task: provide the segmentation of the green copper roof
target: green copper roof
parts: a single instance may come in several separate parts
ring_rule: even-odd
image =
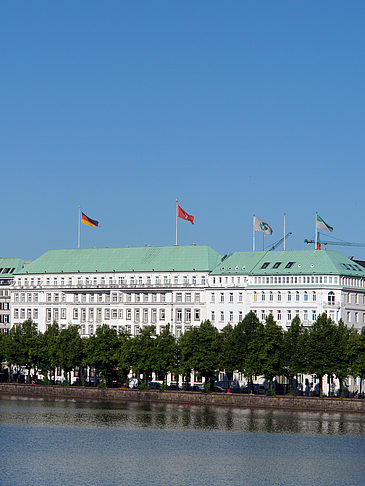
[[[353,261],[336,251],[322,250],[311,250],[307,251],[298,251],[236,252],[222,261],[212,272],[213,275],[240,274],[253,275],[284,275],[319,274],[326,275],[333,274],[337,275],[365,277],[365,269]]]
[[[147,247],[123,248],[76,249],[56,250],[50,250],[34,261],[27,265],[17,273],[22,274],[92,272],[121,272],[179,271],[209,271],[216,267],[222,256],[210,247],[205,245],[199,246],[185,246]]]
[[[20,258],[0,258],[0,278],[8,278],[19,271],[24,263],[24,260]]]

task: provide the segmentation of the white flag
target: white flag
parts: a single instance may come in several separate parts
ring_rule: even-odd
[[[254,231],[259,231],[264,233],[265,234],[271,235],[273,232],[272,228],[267,223],[260,219],[255,216],[254,217]]]

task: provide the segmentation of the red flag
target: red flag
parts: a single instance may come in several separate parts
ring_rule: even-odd
[[[179,217],[187,221],[190,221],[193,225],[194,223],[194,216],[190,215],[186,212],[178,205],[178,217]]]

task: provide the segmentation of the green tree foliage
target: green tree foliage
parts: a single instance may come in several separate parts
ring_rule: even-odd
[[[79,331],[79,326],[70,326],[66,329],[62,329],[59,334],[58,338],[57,361],[63,370],[66,381],[70,382],[70,373],[74,368],[83,366],[83,347]]]
[[[282,374],[283,364],[284,346],[283,335],[283,331],[281,327],[277,325],[271,314],[266,318],[266,324],[263,329],[260,346],[259,357],[261,372],[270,383],[270,390],[272,391],[273,380],[275,376]]]
[[[293,389],[293,377],[305,372],[307,367],[307,361],[306,356],[307,348],[308,332],[306,332],[297,315],[292,321],[291,326],[285,334],[284,332],[283,349],[283,360],[290,382],[290,388]]]
[[[30,318],[21,324],[12,327],[5,342],[5,351],[6,359],[9,365],[17,365],[21,367],[25,367],[28,371],[27,378],[27,382],[30,383],[30,369],[38,367],[39,358],[38,339],[38,334],[37,327]]]
[[[362,383],[365,378],[365,327],[363,327],[360,332],[355,332],[350,335],[350,342],[348,347],[350,356],[350,363],[351,374],[355,377],[360,377],[360,385],[359,394],[363,394]]]
[[[207,320],[201,324],[199,328],[194,328],[188,331],[181,341],[181,345],[182,365],[183,369],[193,369],[202,376],[203,376],[210,385],[211,388],[213,384],[213,378],[219,365],[219,345],[220,343],[218,330]]]
[[[223,328],[219,335],[219,369],[224,370],[226,374],[228,381],[228,390],[230,387],[233,376],[234,371],[237,369],[237,365],[235,339],[236,337],[234,328],[229,324]]]
[[[155,371],[157,360],[156,331],[155,326],[147,326],[141,329],[139,334],[132,339],[131,346],[131,353],[132,367],[135,373],[143,374],[144,378],[145,384],[151,379],[153,370]]]
[[[58,325],[55,321],[52,325],[48,326],[46,330],[43,334],[39,334],[38,339],[38,345],[39,367],[47,381],[49,374],[54,377],[55,368],[57,365],[57,357],[58,345],[59,329]]]
[[[236,364],[236,369],[244,374],[249,378],[251,393],[253,390],[253,376],[262,374],[260,355],[261,340],[263,333],[263,326],[260,322],[255,313],[251,311],[245,317],[234,329],[234,345]]]
[[[84,346],[85,358],[84,362],[95,369],[99,373],[101,373],[107,385],[111,384],[113,380],[117,378],[118,357],[119,341],[119,337],[117,331],[104,324],[96,329],[96,335],[89,337]]]
[[[336,349],[338,333],[336,324],[324,313],[318,317],[318,318],[310,330],[308,346],[309,351],[308,360],[308,372],[314,374],[319,378],[319,393],[322,397],[322,380],[324,375],[332,375],[336,369]]]
[[[165,329],[156,337],[156,360],[155,367],[154,371],[163,377],[164,384],[166,384],[167,374],[170,372],[176,374],[178,371],[178,348],[177,343],[173,335],[171,334],[169,325],[167,325]]]

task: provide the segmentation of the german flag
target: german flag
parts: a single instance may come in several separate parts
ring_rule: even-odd
[[[81,215],[81,222],[86,225],[93,227],[97,227],[99,226],[99,222],[90,218],[87,216],[82,212]]]

